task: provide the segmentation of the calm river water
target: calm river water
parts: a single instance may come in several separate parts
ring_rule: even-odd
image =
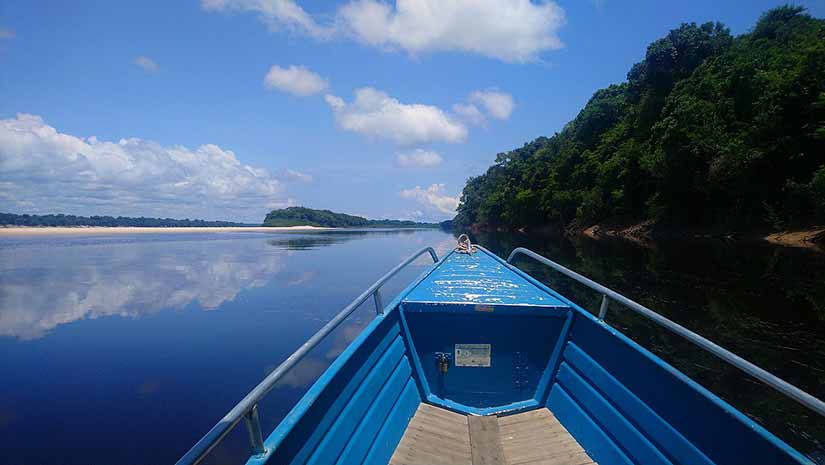
[[[259,381],[361,291],[406,256],[425,245],[434,245],[440,255],[454,247],[454,237],[439,231],[346,231],[290,234],[237,233],[0,238],[0,464],[171,464]],[[528,246],[620,291],[774,372],[820,398],[825,396],[825,254],[756,244],[690,243],[672,247],[642,247],[630,244],[509,235],[476,238],[504,257],[514,246]],[[717,361],[624,310],[611,308],[607,320],[822,463],[824,422]],[[260,407],[264,432],[270,431],[299,397],[374,315],[370,301],[284,379]],[[591,310],[598,306],[597,296],[524,261],[527,270]],[[211,463],[241,463],[246,456],[246,433],[241,426],[212,454]],[[405,287],[426,265],[424,258],[386,286],[385,301]]]

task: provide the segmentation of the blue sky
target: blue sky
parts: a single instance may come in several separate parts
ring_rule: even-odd
[[[551,135],[572,119],[596,89],[622,81],[631,65],[641,59],[648,44],[684,22],[722,21],[736,34],[746,32],[763,12],[783,1],[619,1],[431,0],[381,3],[374,0],[347,0],[341,3],[280,0],[128,1],[5,1],[0,4],[0,211],[161,216],[260,221],[269,209],[289,205],[331,209],[375,218],[448,219],[467,177],[483,172],[499,152],[513,149],[541,135]],[[825,15],[825,1],[796,1],[817,18]]]

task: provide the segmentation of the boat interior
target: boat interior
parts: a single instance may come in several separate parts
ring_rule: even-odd
[[[481,465],[690,464],[804,464],[813,463],[764,428],[604,322],[481,247],[474,253],[452,252],[418,278],[379,314],[318,380],[264,442],[265,449],[248,460],[248,465],[271,464]]]

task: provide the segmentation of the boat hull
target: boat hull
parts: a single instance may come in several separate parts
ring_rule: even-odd
[[[812,462],[745,415],[615,329],[482,248],[474,255],[451,253],[421,277],[385,309],[334,362],[265,441],[266,453],[251,458],[248,464],[388,464],[401,443],[421,404],[433,405],[462,416],[490,416],[500,423],[509,416],[545,410],[574,440],[586,458],[600,464],[808,464]],[[503,300],[494,301],[496,294],[479,292],[491,278],[504,276],[509,284],[496,291]],[[468,270],[483,270],[487,274],[474,275]],[[507,300],[514,295],[526,303]]]

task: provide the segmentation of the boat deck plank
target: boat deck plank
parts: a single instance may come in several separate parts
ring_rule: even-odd
[[[506,465],[502,448],[499,436],[500,433],[499,428],[498,418],[494,416],[472,416],[467,418],[469,427],[472,461],[473,465]]]
[[[390,461],[390,465],[597,465],[548,409],[543,409],[502,417],[488,416],[484,417],[463,415],[422,403],[407,428]]]
[[[390,461],[391,465],[472,465],[471,451],[468,421],[466,416],[452,412],[422,403],[411,420],[403,436]]]
[[[532,411],[499,418],[500,440],[508,465],[590,465],[595,463],[548,409],[539,409]]]

